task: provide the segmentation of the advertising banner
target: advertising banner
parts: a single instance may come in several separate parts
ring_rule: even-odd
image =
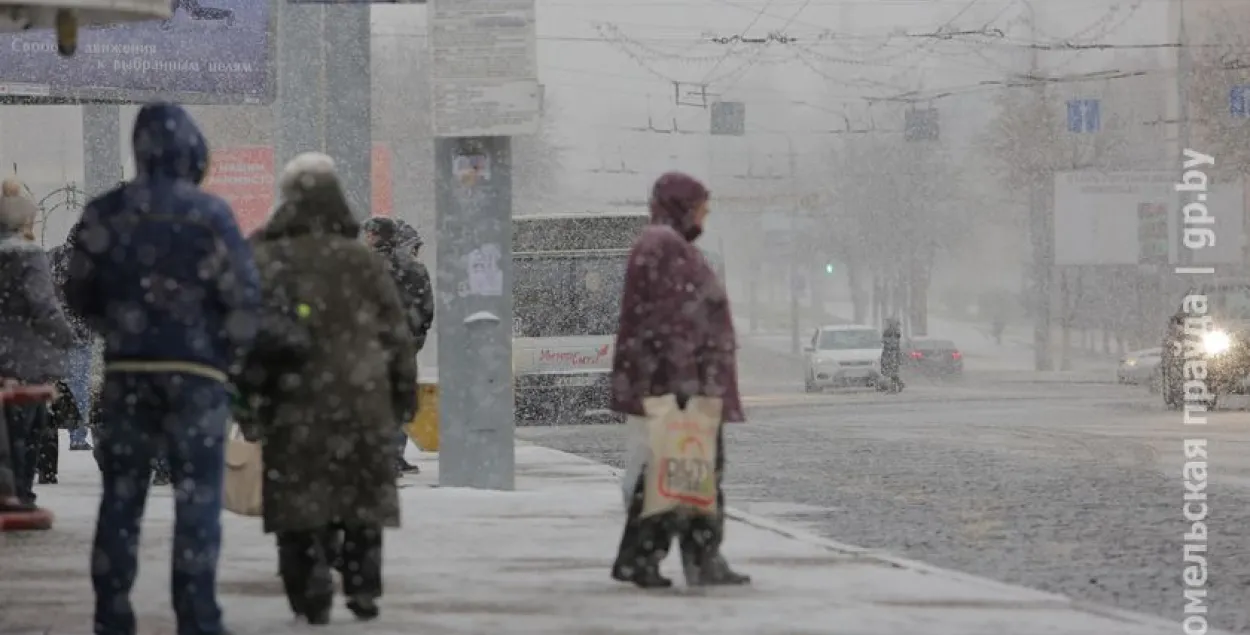
[[[1182,207],[1192,199],[1181,197],[1176,190],[1179,174],[1170,171],[1104,172],[1090,170],[1056,173],[1054,194],[1054,261],[1056,265],[1121,265],[1178,263],[1182,234],[1186,229],[1182,219]],[[1195,265],[1240,264],[1243,260],[1243,241],[1247,202],[1244,180],[1213,184],[1200,198],[1212,219],[1211,224],[1193,225],[1210,229],[1216,237],[1214,245],[1192,251],[1189,262]]]
[[[212,149],[209,173],[204,184],[204,189],[224,198],[230,205],[236,215],[236,219],[246,236],[263,224],[275,200],[275,168],[273,150],[265,145],[243,147]]]
[[[51,30],[0,34],[0,99],[30,103],[54,103],[79,100],[134,104],[159,98],[189,104],[269,104],[274,98],[274,75],[270,66],[274,50],[275,11],[271,0],[171,0],[173,14],[170,19],[82,30],[77,54],[69,59],[58,55],[55,35]]]
[[[213,148],[209,173],[204,183],[204,188],[226,200],[230,205],[245,236],[263,225],[276,199],[276,167],[273,149],[268,146]],[[382,144],[374,144],[372,152],[372,216],[389,216],[393,215],[393,198],[390,150]]]

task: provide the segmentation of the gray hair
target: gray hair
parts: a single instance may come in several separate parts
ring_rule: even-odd
[[[2,196],[0,200],[0,234],[12,234],[20,232],[33,225],[36,219],[38,211],[35,205],[25,197],[19,196]]]

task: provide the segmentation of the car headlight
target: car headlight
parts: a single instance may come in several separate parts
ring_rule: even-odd
[[[1122,365],[1131,367],[1137,365],[1138,361],[1136,358],[1127,358],[1121,361]]]
[[[1232,343],[1231,338],[1227,332],[1221,330],[1217,330],[1206,333],[1203,337],[1203,343],[1205,352],[1210,355],[1219,355],[1228,351]]]

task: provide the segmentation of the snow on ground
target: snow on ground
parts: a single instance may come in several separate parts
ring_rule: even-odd
[[[527,445],[517,448],[518,492],[490,492],[434,488],[438,467],[434,455],[416,457],[425,471],[402,490],[405,527],[386,533],[386,592],[380,621],[351,628],[364,635],[425,633],[618,635],[669,632],[727,635],[809,634],[936,635],[1066,634],[1137,635],[1174,632],[1177,625],[872,554],[817,539],[765,520],[734,513],[724,550],[734,564],[755,578],[754,587],[693,592],[681,588],[647,593],[610,580],[607,573],[619,536],[622,515],[619,485],[611,468],[561,452]],[[0,631],[8,635],[73,635],[90,632],[91,592],[86,568],[99,483],[88,453],[63,453],[61,485],[40,487],[41,500],[59,515],[53,532],[0,535]],[[274,541],[261,533],[258,520],[226,515],[219,590],[229,625],[241,635],[311,632],[292,620],[277,580]],[[134,596],[143,634],[174,633],[167,589],[172,501],[168,489],[160,488],[149,505],[141,557],[143,568]],[[341,608],[334,617],[339,628],[350,619]],[[667,573],[678,575],[676,563],[668,562]]]

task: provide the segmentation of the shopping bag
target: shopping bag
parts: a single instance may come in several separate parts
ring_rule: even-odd
[[[679,511],[711,515],[717,513],[716,465],[717,461],[717,438],[721,422],[723,403],[719,398],[691,397],[684,409],[679,407],[675,395],[645,399],[650,455],[645,469],[646,486],[641,517],[648,517],[672,511]]]
[[[263,514],[263,485],[264,473],[261,444],[245,441],[238,425],[232,424],[225,452],[224,508],[242,516],[258,517]]]

